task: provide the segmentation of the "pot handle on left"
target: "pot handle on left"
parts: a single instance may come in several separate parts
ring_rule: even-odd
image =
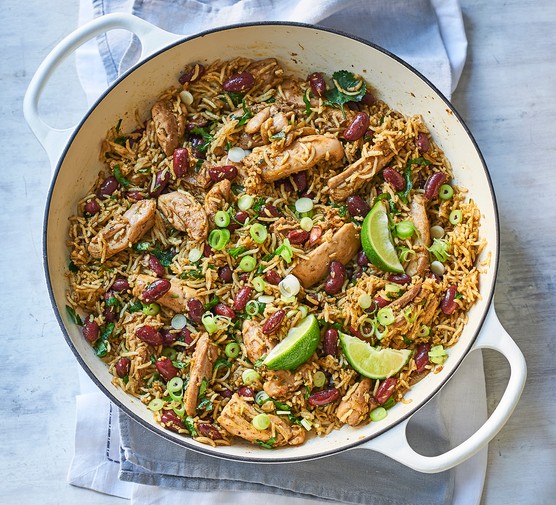
[[[122,29],[127,30],[137,35],[141,43],[142,49],[140,60],[179,39],[180,36],[161,29],[133,15],[120,13],[116,13],[99,17],[80,27],[60,41],[41,63],[30,82],[23,101],[24,116],[31,129],[45,150],[49,158],[52,168],[54,168],[69,138],[77,126],[64,129],[53,128],[41,119],[38,110],[38,105],[42,92],[53,73],[66,58],[87,41],[96,36],[113,29]]]
[[[417,471],[425,473],[435,473],[447,470],[463,462],[475,454],[491,440],[500,430],[508,420],[518,402],[524,387],[526,379],[526,364],[524,356],[514,341],[504,329],[491,306],[479,335],[471,350],[485,348],[496,350],[505,356],[510,366],[510,377],[505,391],[497,407],[481,428],[459,445],[441,455],[429,457],[418,453],[409,445],[406,434],[406,428],[411,417],[377,437],[357,447],[364,448],[379,452]]]

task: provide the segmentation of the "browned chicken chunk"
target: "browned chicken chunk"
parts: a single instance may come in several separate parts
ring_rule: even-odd
[[[250,319],[245,319],[242,328],[243,342],[245,346],[247,355],[250,361],[254,363],[269,352],[274,346],[274,344],[270,338],[262,332],[262,327],[256,320]]]
[[[213,222],[215,214],[220,210],[222,210],[224,202],[229,201],[232,194],[231,189],[231,182],[226,179],[218,182],[206,193],[205,198],[204,208],[209,222]]]
[[[167,156],[172,156],[174,151],[178,146],[180,140],[184,133],[185,125],[185,119],[183,114],[176,115],[172,108],[172,102],[165,100],[161,100],[154,104],[151,111],[157,137],[160,145]]]
[[[265,375],[265,381],[263,385],[263,389],[271,398],[278,399],[282,399],[290,396],[290,394],[297,390],[302,382],[296,382],[294,373],[286,370],[269,370]]]
[[[158,196],[158,205],[160,210],[173,227],[190,235],[192,239],[198,242],[206,240],[208,233],[208,222],[207,215],[204,209],[195,199],[192,195],[186,192],[177,191]]]
[[[362,422],[367,418],[370,411],[378,405],[372,396],[370,391],[371,387],[371,380],[365,377],[355,386],[351,388],[342,399],[338,407],[336,414],[339,420],[352,426],[356,426]]]
[[[406,269],[406,273],[412,276],[417,275],[422,276],[430,265],[429,257],[429,253],[427,249],[431,244],[430,229],[430,225],[426,209],[426,198],[424,194],[416,193],[413,197],[410,207],[411,217],[417,231],[413,249],[416,254],[412,256],[411,260]]]
[[[157,299],[157,303],[166,307],[167,307],[176,312],[183,312],[187,310],[187,301],[192,298],[196,298],[197,294],[195,290],[183,284],[176,278],[170,280],[171,286],[170,290]],[[141,274],[136,277],[132,292],[137,298],[142,299],[142,293],[148,285],[157,279],[156,277]]]

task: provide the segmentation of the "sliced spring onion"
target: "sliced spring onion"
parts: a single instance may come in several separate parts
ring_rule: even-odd
[[[169,392],[175,392],[173,393],[180,391],[182,388],[184,383],[182,378],[178,377],[173,377],[167,384],[167,388]]]
[[[237,205],[240,210],[245,211],[246,211],[251,208],[254,202],[254,200],[253,196],[247,194],[243,194],[238,200]]]
[[[387,326],[393,323],[395,319],[392,308],[388,307],[384,307],[380,309],[379,309],[377,313],[377,318],[379,323],[385,326]]]
[[[409,255],[414,254],[415,254],[415,251],[406,247],[401,247],[397,248],[400,261],[401,262],[403,263],[408,260]]]
[[[260,379],[260,374],[256,371],[252,369],[246,369],[242,374],[242,380],[244,384],[244,385],[248,385],[252,384]]]
[[[387,283],[384,288],[387,293],[394,293],[392,294],[398,293],[401,291],[401,287],[397,284],[393,283]]]
[[[448,184],[444,184],[440,186],[438,196],[443,200],[448,200],[453,197],[454,192],[453,187]]]
[[[165,403],[162,399],[156,398],[155,398],[148,404],[148,408],[152,411],[156,411],[161,410]]]
[[[263,224],[259,223],[254,223],[250,228],[250,234],[253,239],[256,243],[260,244],[264,243],[267,237],[268,237],[268,233],[267,229]]]
[[[252,284],[254,288],[257,292],[264,292],[264,290],[266,286],[266,284],[262,277],[258,276],[254,278],[253,277]]]
[[[376,422],[380,421],[386,418],[388,414],[387,410],[383,407],[377,407],[371,411],[370,416],[371,421]]]
[[[429,252],[434,255],[437,260],[441,262],[445,262],[449,256],[449,252],[450,245],[447,239],[438,239],[434,238],[432,245],[428,249]]]
[[[179,94],[180,98],[183,103],[187,105],[191,105],[192,104],[194,99],[193,98],[192,94],[188,91],[186,90],[182,90]]]
[[[364,293],[359,296],[358,301],[359,306],[363,309],[367,309],[370,308],[373,303],[373,297],[366,293]]]
[[[177,313],[173,318],[172,317],[171,324],[172,328],[179,330],[183,329],[186,325],[187,321],[186,317],[182,314]]]
[[[430,361],[436,364],[440,365],[444,363],[448,357],[446,352],[442,345],[438,345],[432,347],[428,354],[429,354]]]
[[[300,225],[301,229],[305,231],[311,231],[313,227],[313,221],[311,217],[305,217],[301,218]]]
[[[415,227],[413,222],[409,220],[405,220],[395,225],[395,232],[398,237],[402,239],[406,239],[411,237],[415,232]]]
[[[419,330],[418,329],[417,336],[420,337],[426,337],[430,335],[430,327],[426,325],[423,324]]]
[[[275,297],[271,295],[262,295],[257,298],[257,302],[265,304],[272,303],[275,299]]]
[[[445,232],[443,227],[439,225],[435,225],[430,228],[430,235],[433,239],[435,238],[439,239],[443,237]]]
[[[168,392],[168,393],[171,399],[175,402],[181,402],[183,399],[183,393],[181,390],[177,392],[169,391]]]
[[[280,298],[284,303],[291,304],[296,302],[296,297],[294,296],[287,297],[282,295]]]
[[[296,276],[292,274],[288,274],[279,284],[279,289],[282,296],[287,298],[291,297],[295,297],[299,292],[301,288],[300,282]]]
[[[243,159],[247,154],[245,150],[240,147],[236,146],[237,147],[232,147],[228,152],[228,159],[232,162],[239,162],[243,160]]]
[[[275,253],[276,255],[280,255],[285,262],[289,264],[292,260],[293,256],[293,252],[289,239],[286,238],[280,246],[276,249]]]
[[[259,391],[255,396],[255,401],[258,405],[262,405],[268,401],[271,400],[270,396],[264,391]]]
[[[310,431],[312,426],[312,424],[309,420],[305,419],[302,419],[300,422],[301,425],[308,431]]]
[[[253,271],[256,267],[256,260],[253,256],[248,255],[244,256],[243,256],[239,264],[239,268],[243,271],[245,272],[249,272]]]
[[[160,311],[160,306],[158,303],[154,302],[149,304],[144,304],[142,309],[143,313],[149,316],[156,316]]]
[[[372,336],[375,332],[376,328],[376,323],[373,319],[367,318],[363,320],[363,321],[360,325],[359,330],[362,335],[366,338],[368,338]]]
[[[316,371],[313,377],[313,383],[315,387],[319,388],[323,386],[326,382],[326,375],[321,371]]]
[[[308,308],[304,305],[300,305],[299,308],[299,312],[301,313],[301,317],[303,318],[307,317],[308,313]]]
[[[286,314],[286,318],[289,319],[290,319],[296,315],[298,311],[295,309],[290,309]]]
[[[396,402],[393,396],[392,396],[381,406],[387,410],[394,406]]]
[[[310,198],[302,197],[304,198],[299,198],[295,203],[295,208],[297,212],[302,213],[310,212],[313,208],[313,202]]]
[[[240,351],[240,347],[237,343],[233,342],[226,344],[225,351],[225,353],[227,357],[233,359],[237,357],[238,357]]]
[[[172,361],[176,359],[178,354],[178,352],[172,347],[166,347],[162,349],[161,355],[166,357]]]
[[[215,250],[222,250],[230,240],[230,231],[226,229],[216,229],[211,231],[208,238],[208,243],[211,248]]]
[[[223,228],[227,227],[230,223],[230,215],[226,212],[221,210],[216,213],[214,219],[215,224],[219,227]]]
[[[253,316],[257,314],[259,310],[259,303],[255,300],[249,300],[246,305],[245,310],[247,314]]]
[[[181,418],[182,417],[185,415],[185,406],[181,403],[177,402],[179,403],[173,403],[172,406],[173,411]]]
[[[444,275],[445,269],[444,264],[439,261],[435,260],[436,261],[431,262],[430,267],[432,272],[440,276]]]
[[[460,223],[462,220],[462,212],[460,209],[456,209],[451,212],[449,216],[449,220],[452,225],[456,225]]]
[[[200,248],[194,248],[189,251],[188,258],[190,263],[194,263],[201,259],[203,252]]]
[[[217,331],[218,327],[217,323],[213,314],[209,312],[205,312],[203,315],[201,320],[205,328],[209,334],[211,334]]]
[[[252,421],[252,424],[255,428],[256,429],[261,431],[267,429],[270,425],[270,419],[268,415],[263,413],[262,413],[255,416]]]

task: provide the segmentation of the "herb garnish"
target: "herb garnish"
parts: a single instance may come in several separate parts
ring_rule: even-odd
[[[83,323],[79,315],[77,315],[77,314],[73,308],[68,305],[66,305],[66,311],[71,321],[75,324],[79,326],[83,326]]]
[[[119,164],[115,164],[113,168],[114,176],[118,182],[120,184],[125,188],[129,187],[130,183],[122,174]]]
[[[263,441],[258,439],[254,441],[260,446],[260,447],[268,449],[273,449],[273,447],[276,442],[276,438],[275,437],[271,437],[273,438],[269,438],[266,442]]]
[[[362,99],[366,92],[366,83],[361,77],[356,75],[351,72],[345,70],[341,70],[334,73],[332,77],[335,87],[326,92],[325,97],[330,104],[342,109],[344,104],[351,101],[358,102]]]

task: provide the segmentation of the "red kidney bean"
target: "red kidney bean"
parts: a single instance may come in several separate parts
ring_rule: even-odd
[[[110,290],[117,292],[122,292],[127,290],[130,288],[129,283],[127,279],[123,277],[119,277],[115,279],[110,288]]]
[[[376,101],[376,99],[373,94],[367,91],[363,96],[361,100],[361,103],[365,105],[369,106],[373,105]]]
[[[136,145],[140,140],[145,130],[145,128],[139,128],[132,131],[132,134],[136,134],[138,135],[133,135],[129,137],[129,141],[130,147],[132,147]]]
[[[381,406],[392,396],[395,387],[397,383],[397,379],[393,378],[387,378],[380,384],[375,395],[376,400]]]
[[[197,128],[198,127],[202,128],[208,125],[209,120],[203,117],[199,117],[201,118],[193,118],[186,122],[185,126],[185,130],[186,132],[190,132],[193,128]]]
[[[155,256],[151,254],[149,254],[148,259],[148,265],[150,269],[154,272],[157,277],[161,277],[165,275],[166,273],[165,267],[161,264],[160,260]]]
[[[232,232],[243,227],[241,226],[244,225],[249,219],[249,215],[247,212],[243,211],[239,211],[235,213],[233,218],[227,228],[228,230]]]
[[[227,388],[223,388],[219,393],[223,398],[230,398],[233,396],[234,392],[231,390]]]
[[[360,267],[358,266],[353,272],[350,276],[350,278],[357,279],[361,278],[362,277],[364,272],[363,271],[362,267]]]
[[[310,246],[317,242],[320,238],[322,235],[322,230],[319,226],[315,226],[311,229],[308,244]]]
[[[178,82],[183,85],[187,83],[193,82],[197,80],[205,74],[205,68],[202,64],[196,63],[195,64],[186,66],[183,72],[178,79]]]
[[[283,321],[285,314],[285,310],[281,309],[273,314],[267,318],[262,327],[262,332],[265,334],[271,334],[275,332],[279,327]]]
[[[94,343],[99,337],[100,329],[98,323],[92,319],[88,318],[84,323],[82,330],[84,338],[90,343]]]
[[[143,291],[141,295],[141,299],[146,303],[151,303],[157,300],[170,290],[171,284],[169,280],[165,279],[157,279],[147,285]]]
[[[275,182],[275,187],[278,189],[283,189],[286,193],[290,193],[294,191],[294,189],[293,185],[289,179],[281,179]]]
[[[455,298],[457,291],[457,287],[454,285],[450,285],[447,289],[445,294],[441,302],[441,309],[444,314],[450,315],[458,308],[458,304],[456,303]]]
[[[225,179],[232,181],[236,176],[237,178],[238,172],[237,167],[233,165],[225,165],[221,166],[217,166],[211,167],[208,170],[209,177],[215,182],[221,181]]]
[[[168,381],[175,377],[179,375],[179,371],[173,364],[171,360],[166,357],[163,357],[158,359],[155,366],[160,375],[167,381]]]
[[[291,244],[298,245],[305,243],[309,238],[310,234],[310,233],[304,230],[291,230],[287,235],[287,237]]]
[[[337,356],[338,352],[338,344],[339,334],[337,330],[333,328],[329,328],[324,332],[323,339],[323,349],[325,354],[328,355]]]
[[[216,427],[209,423],[199,422],[197,424],[197,428],[200,434],[205,437],[209,438],[213,440],[218,440],[222,439],[222,436]]]
[[[428,277],[435,280],[435,282],[440,283],[442,279],[440,275],[431,272]]]
[[[232,75],[226,80],[224,82],[222,86],[225,91],[230,92],[243,92],[249,89],[254,85],[255,81],[254,76],[250,73],[246,71]]]
[[[417,347],[414,359],[416,366],[416,372],[418,373],[422,372],[425,368],[430,362],[429,355],[431,348],[431,344],[425,343],[427,344],[422,344]]]
[[[204,151],[200,148],[205,144],[204,140],[202,136],[195,134],[191,134],[193,135],[189,135],[190,143],[191,141],[192,153],[196,159],[205,159],[206,155]]]
[[[260,213],[259,211],[259,216],[264,217],[270,218],[273,217],[278,217],[280,216],[280,212],[277,207],[271,204],[265,204],[261,209]]]
[[[403,176],[399,172],[394,169],[390,167],[385,167],[382,172],[384,180],[390,184],[396,191],[403,191],[406,187],[406,182]]]
[[[164,410],[161,415],[161,422],[165,428],[176,433],[187,429],[183,421],[171,410]]]
[[[428,137],[425,132],[420,132],[417,137],[416,142],[417,147],[420,153],[425,153],[429,150],[430,144],[430,142]]]
[[[281,282],[282,278],[275,270],[270,270],[265,273],[265,280],[271,284],[273,285],[277,285]]]
[[[126,197],[130,200],[135,202],[140,201],[145,199],[145,195],[140,191],[136,190],[131,190],[126,193]]]
[[[364,267],[368,266],[369,262],[369,260],[364,251],[365,250],[360,250],[358,254],[357,255],[356,261],[359,266]]]
[[[390,301],[379,296],[377,296],[373,298],[373,300],[376,304],[378,308],[382,308],[386,306],[390,303]]]
[[[347,273],[344,265],[337,261],[331,261],[329,268],[329,275],[325,283],[325,292],[330,295],[334,295],[340,292],[345,281],[347,277]]]
[[[213,253],[214,253],[212,249],[208,244],[204,244],[203,249],[203,254],[205,257],[209,257],[213,255]]]
[[[203,304],[198,300],[194,298],[190,298],[187,303],[188,312],[190,319],[197,323],[201,322],[204,311]]]
[[[361,138],[365,133],[369,127],[370,121],[369,115],[365,112],[358,112],[351,121],[344,132],[343,135],[344,138],[349,141],[355,141]]]
[[[304,170],[303,172],[298,172],[294,174],[291,175],[291,178],[296,187],[298,192],[300,193],[304,192],[307,188],[308,185],[307,174]]]
[[[362,110],[362,105],[361,107],[360,103],[354,101],[350,101],[345,103],[350,110],[358,112]]]
[[[323,73],[319,72],[314,72],[307,77],[307,81],[310,85],[311,89],[313,93],[316,97],[320,97],[324,96],[327,87],[326,84]]]
[[[189,168],[189,153],[187,149],[183,148],[175,148],[173,155],[173,161],[172,165],[175,176],[178,178],[184,177],[187,173]]]
[[[115,365],[115,370],[118,377],[122,378],[129,374],[130,366],[131,363],[129,358],[125,357],[120,357],[122,358],[119,358]]]
[[[100,205],[97,200],[93,198],[93,199],[90,200],[85,204],[84,209],[85,213],[89,215],[94,215],[98,213],[101,209]]]
[[[255,396],[255,392],[252,388],[245,386],[243,386],[238,389],[238,394],[243,397],[248,397],[252,398]]]
[[[253,290],[250,286],[242,286],[236,294],[233,301],[233,310],[237,312],[244,310],[248,302],[251,298]]]
[[[228,283],[232,282],[233,278],[233,273],[231,268],[227,265],[224,266],[219,268],[218,272],[218,276],[220,280],[226,283]]]
[[[347,208],[349,212],[352,216],[356,216],[365,217],[368,213],[370,211],[370,207],[368,203],[361,197],[356,195],[352,195],[346,198],[346,202]]]
[[[191,346],[192,342],[193,344],[193,339],[191,331],[187,328],[183,328],[179,333],[179,335],[178,340],[183,341],[187,346]]]
[[[114,322],[118,319],[117,314],[114,308],[114,307],[109,306],[105,306],[103,310],[103,316],[106,322],[111,323],[109,322]]]
[[[149,325],[144,325],[137,328],[135,334],[137,338],[146,343],[153,346],[157,346],[163,344],[163,338],[159,331],[158,331],[153,327]]]
[[[149,189],[149,197],[155,198],[159,196],[164,190],[168,184],[170,179],[170,171],[166,169],[158,171],[154,179],[154,183]]]
[[[227,305],[223,303],[218,303],[213,309],[215,314],[218,315],[232,319],[235,318],[235,314],[234,310]]]
[[[438,195],[439,189],[442,184],[446,181],[446,175],[440,172],[436,172],[429,177],[425,184],[425,197],[428,199],[435,199]]]
[[[319,406],[326,405],[336,400],[340,397],[340,391],[336,388],[331,388],[320,391],[311,394],[308,399],[308,403],[313,406]]]
[[[119,186],[118,182],[114,176],[109,176],[102,182],[97,192],[98,197],[106,198],[113,194]]]
[[[407,284],[411,282],[411,277],[407,274],[390,274],[387,278],[388,281],[394,283],[401,285],[403,285]]]
[[[169,346],[175,342],[178,338],[178,334],[167,329],[160,329],[159,331],[162,337],[162,342],[164,346]]]

